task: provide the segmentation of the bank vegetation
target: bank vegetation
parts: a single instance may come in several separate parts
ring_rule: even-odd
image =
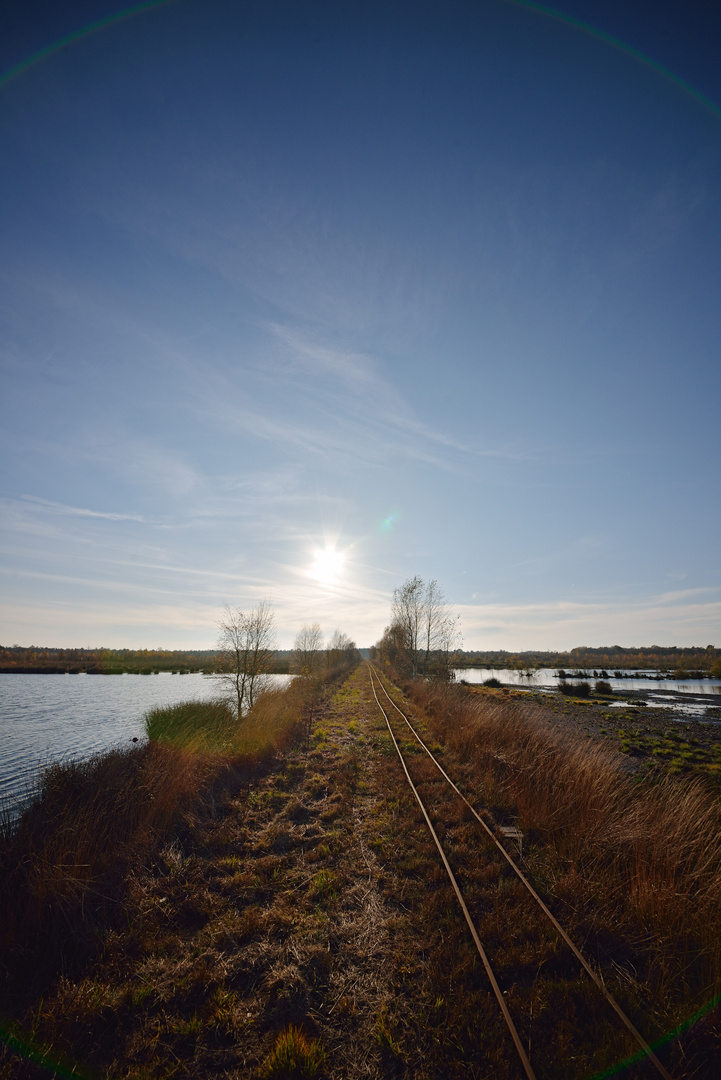
[[[265,687],[239,719],[235,701],[226,697],[210,702],[190,702],[151,711],[145,721],[147,740],[129,749],[115,749],[87,760],[54,764],[41,773],[33,801],[19,818],[6,811],[0,818],[0,1016],[15,1016],[55,978],[76,972],[97,950],[108,933],[123,917],[123,899],[133,870],[173,837],[180,837],[202,818],[215,815],[238,788],[269,769],[287,749],[307,742],[312,721],[330,689],[356,661],[355,649],[338,662],[317,672],[313,678],[296,678],[283,688]]]

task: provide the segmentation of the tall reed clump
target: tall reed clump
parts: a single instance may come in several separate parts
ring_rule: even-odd
[[[650,778],[639,784],[619,769],[618,758],[607,747],[558,729],[552,717],[510,701],[466,695],[460,688],[416,682],[404,688],[429,719],[431,730],[469,764],[480,803],[516,813],[520,826],[535,838],[542,853],[533,864],[547,889],[576,910],[584,907],[600,933],[604,928],[620,931],[645,960],[646,985],[671,1018],[690,1013],[721,993],[721,806],[700,781]]]
[[[145,717],[145,730],[150,743],[170,747],[196,755],[224,756],[229,757],[237,752],[239,734],[241,727],[235,710],[227,699],[207,702],[192,701],[153,709]]]
[[[145,717],[146,734],[151,742],[180,749],[190,753],[221,757],[235,767],[259,764],[288,748],[300,736],[308,710],[322,694],[322,682],[299,678],[292,681],[284,688],[266,690],[258,697],[246,715],[239,719],[236,710],[229,700],[223,699],[212,702],[190,702],[153,710]]]
[[[215,806],[219,792],[230,789],[293,742],[304,729],[307,690],[290,685],[287,691],[273,691],[260,697],[248,715],[240,721],[227,702],[193,703],[155,710],[146,716],[147,743],[128,750],[114,750],[85,761],[53,765],[41,775],[35,800],[16,822],[7,821],[0,833],[0,964],[10,976],[6,986],[27,993],[58,970],[72,972],[97,945],[107,930],[121,914],[127,874],[134,860],[148,853],[180,825],[188,826]]]

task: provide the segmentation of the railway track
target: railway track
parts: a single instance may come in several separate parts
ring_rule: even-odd
[[[450,787],[461,800],[524,886],[529,895],[548,919],[559,937],[570,949],[582,968],[591,979],[645,1056],[665,1080],[672,1080],[668,1072],[604,984],[600,976],[588,962],[555,917],[492,830],[456,785],[415,729],[408,718],[390,696],[378,672],[369,663],[368,668],[373,696],[384,719],[407,781],[419,806],[439,854],[464,917],[524,1071],[528,1080],[536,1080],[535,1072],[508,1008],[448,858],[431,820],[431,816],[414,783],[389,717],[396,713]]]

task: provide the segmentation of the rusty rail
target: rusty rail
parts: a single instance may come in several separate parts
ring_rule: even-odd
[[[385,719],[390,734],[408,782],[419,805],[441,858],[461,908],[492,987],[494,993],[524,1068],[528,1080],[536,1080],[534,1073],[524,1047],[497,982],[484,949],[457,882],[431,821],[425,806],[412,780],[392,729],[388,716],[377,695],[373,678],[373,669],[369,666],[371,685],[376,702]]]
[[[469,916],[425,809],[411,780],[386,714],[377,696],[373,679],[374,675],[387,700],[403,719],[418,743],[488,835],[520,880],[603,995],[612,1008],[664,1080],[671,1080],[669,1073],[606,987],[601,978],[594,970],[558,922],[542,899],[490,828],[449,776],[414,728],[406,716],[390,696],[379,674],[369,665],[374,696],[385,719],[409,782],[423,811],[447,870],[452,879],[456,892],[476,941],[476,936]],[[528,1076],[530,1067],[524,1054],[522,1058]],[[485,959],[484,963],[495,988],[495,982]],[[507,1012],[504,1001],[501,1006],[505,1016]],[[479,941],[475,942],[484,957]]]

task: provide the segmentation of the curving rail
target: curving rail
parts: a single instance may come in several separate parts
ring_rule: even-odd
[[[406,716],[390,696],[379,674],[368,664],[370,679],[374,697],[384,718],[408,782],[419,805],[440,855],[468,925],[527,1076],[531,1079],[535,1076],[492,971],[489,962],[445,854],[436,834],[427,811],[411,778],[391,726],[389,718],[378,697],[375,685],[376,680],[388,702],[401,717],[420,746],[485,831],[520,880],[590,977],[664,1080],[672,1080],[668,1072],[605,986],[602,981],[564,930],[513,859],[499,841],[491,829],[448,775]]]

